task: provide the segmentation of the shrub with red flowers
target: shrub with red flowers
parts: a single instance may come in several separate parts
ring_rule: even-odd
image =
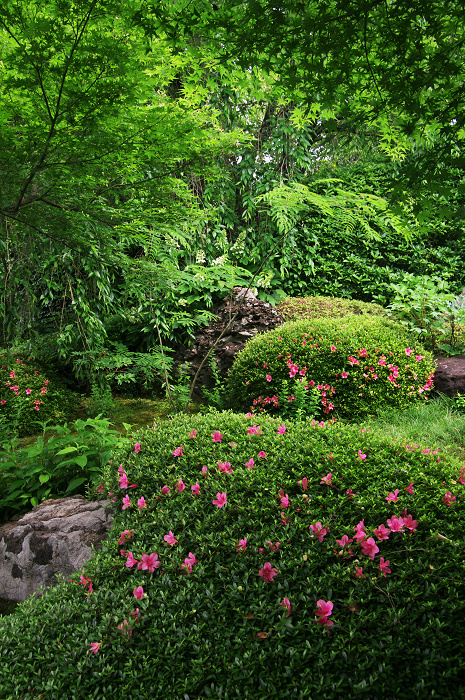
[[[328,417],[333,415],[348,416],[371,414],[388,407],[404,409],[413,403],[425,400],[433,385],[434,362],[431,354],[418,344],[412,346],[412,340],[401,325],[377,316],[357,316],[349,314],[342,319],[325,318],[292,322],[251,339],[237,356],[229,375],[228,388],[230,404],[235,410],[266,411],[272,414],[289,415],[289,404],[297,400],[296,387],[301,391],[319,391],[320,415]],[[281,389],[287,385],[287,393]]]
[[[463,606],[459,585],[463,577],[464,475],[462,462],[429,446],[413,449],[356,427],[313,421],[295,421],[216,412],[203,416],[178,416],[137,433],[103,470],[104,492],[112,492],[113,529],[102,550],[71,581],[26,604],[18,613],[0,622],[0,685],[9,697],[19,697],[25,687],[33,687],[35,694],[66,696],[70,687],[77,700],[107,696],[110,686],[114,697],[153,697],[174,700],[184,697],[313,697],[325,700],[362,693],[370,697],[401,698],[407,692],[416,696],[461,697],[460,673]],[[182,454],[172,454],[182,444]],[[133,450],[136,438],[141,450]]]
[[[6,432],[10,431],[22,436],[41,433],[41,429],[39,423],[48,420],[53,424],[66,422],[77,410],[79,398],[63,385],[55,378],[51,378],[31,360],[8,354],[4,351],[0,351],[0,426]]]

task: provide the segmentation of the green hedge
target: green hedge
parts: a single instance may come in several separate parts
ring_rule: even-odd
[[[230,404],[234,410],[281,412],[296,393],[293,383],[300,381],[306,386],[316,386],[321,393],[321,411],[331,416],[333,411],[341,416],[372,415],[381,409],[389,407],[402,409],[415,402],[426,398],[430,389],[435,365],[431,353],[412,340],[401,325],[378,316],[349,314],[341,319],[322,318],[301,320],[287,323],[280,327],[251,339],[237,356],[229,374],[228,389]]]
[[[313,698],[358,697],[408,699],[418,697],[460,698],[465,692],[463,670],[463,574],[465,514],[459,463],[434,451],[434,447],[398,446],[354,428],[286,422],[264,416],[260,424],[229,412],[204,416],[181,416],[139,433],[133,447],[115,455],[114,463],[106,468],[105,480],[113,495],[114,526],[101,552],[79,573],[38,599],[26,601],[14,615],[0,620],[0,687],[5,698],[39,697],[76,700],[132,698],[170,700],[202,698]],[[372,532],[394,516],[406,518],[411,527],[380,542]],[[356,541],[344,547],[343,536],[354,538],[356,528],[365,527],[367,541],[373,537],[379,549],[371,560]],[[156,553],[154,572],[129,566],[131,554],[139,562]],[[330,602],[334,605],[328,618],[314,613]],[[328,531],[324,537],[312,536],[319,523]],[[222,508],[215,504],[224,492],[227,501]],[[271,570],[270,582],[262,578],[265,569]],[[392,573],[381,572],[382,559]]]

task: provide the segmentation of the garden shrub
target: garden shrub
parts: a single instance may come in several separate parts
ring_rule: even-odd
[[[48,420],[54,423],[58,421],[63,422],[75,414],[79,403],[79,397],[66,388],[54,376],[51,380],[45,372],[30,360],[11,355],[5,351],[0,351],[0,430],[18,432],[19,436],[33,435],[41,432],[40,423]]]
[[[334,412],[341,416],[372,414],[383,407],[404,408],[413,402],[426,398],[431,387],[435,364],[431,354],[409,336],[401,325],[377,316],[349,314],[342,319],[324,318],[291,322],[251,339],[237,356],[229,374],[228,389],[231,406],[237,410],[265,411],[279,413],[295,395],[288,380],[303,382],[306,387],[317,387],[321,394],[322,413],[329,415]]]
[[[371,698],[460,697],[465,691],[463,668],[463,572],[465,517],[462,500],[465,470],[454,460],[429,447],[393,444],[360,428],[286,421],[264,416],[259,421],[224,412],[205,416],[180,416],[138,433],[136,443],[115,455],[114,463],[105,468],[105,483],[113,497],[114,524],[107,542],[86,568],[39,599],[26,600],[13,615],[0,620],[0,687],[7,698],[38,697],[77,700],[130,698],[170,700],[202,698],[331,698],[364,695]]]

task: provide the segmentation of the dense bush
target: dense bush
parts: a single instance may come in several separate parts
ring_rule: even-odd
[[[38,369],[32,361],[8,354],[4,351],[0,351],[0,428],[6,431],[16,429],[21,436],[36,434],[40,431],[39,423],[50,420],[54,423],[58,421],[64,422],[76,412],[79,401],[78,397],[66,388],[55,378],[49,379],[42,369]]]
[[[331,698],[364,695],[371,698],[460,697],[465,691],[462,662],[463,572],[465,517],[462,506],[464,470],[429,446],[395,445],[360,429],[287,422],[265,417],[259,426],[239,415],[224,413],[205,416],[182,416],[139,433],[135,444],[106,469],[106,483],[114,495],[114,526],[102,551],[79,573],[39,599],[31,599],[0,623],[0,686],[6,698],[44,697],[75,700],[131,698],[170,700],[201,698]]]
[[[243,410],[279,412],[297,394],[289,380],[320,389],[322,410],[326,414],[336,413],[346,416],[372,414],[385,407],[403,408],[420,399],[425,399],[431,386],[434,367],[432,356],[417,343],[413,343],[402,326],[381,317],[366,315],[348,315],[341,319],[324,318],[292,322],[253,338],[237,356],[230,373],[228,387],[231,404],[235,410]]]

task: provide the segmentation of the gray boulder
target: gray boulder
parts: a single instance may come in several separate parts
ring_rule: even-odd
[[[437,365],[434,376],[434,389],[449,396],[454,396],[458,393],[465,394],[465,356],[455,356],[451,357],[436,357]]]
[[[92,548],[96,549],[103,541],[111,524],[111,517],[105,508],[109,501],[88,501],[81,496],[46,500],[18,520],[0,526],[0,598],[10,601],[23,601],[33,594],[38,594],[41,589],[57,584],[57,574],[67,577],[82,568],[92,555]]]

